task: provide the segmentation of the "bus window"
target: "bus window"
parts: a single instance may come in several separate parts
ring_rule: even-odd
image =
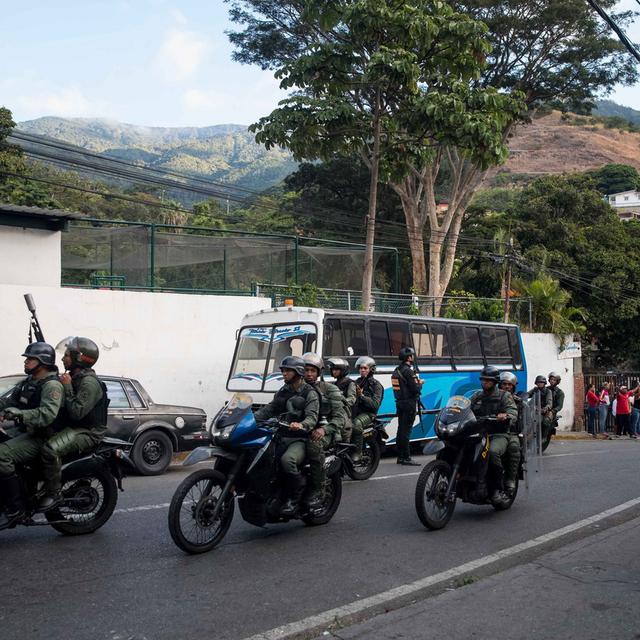
[[[272,327],[247,327],[242,329],[238,339],[238,345],[234,362],[228,384],[228,389],[234,391],[262,390],[266,363],[272,335]]]
[[[450,356],[449,344],[447,339],[446,326],[443,324],[429,324],[429,332],[431,336],[432,347],[433,353],[433,357],[443,359],[449,360]]]
[[[373,357],[387,356],[391,355],[388,332],[387,331],[387,323],[383,321],[371,321],[369,324],[369,330]]]
[[[364,320],[342,319],[341,323],[343,335],[344,345],[346,353],[339,355],[353,356],[368,355],[367,343],[365,333]]]
[[[413,342],[417,357],[422,358],[430,358],[434,356],[428,329],[426,325],[414,323],[412,327]]]
[[[316,352],[316,331],[314,326],[309,324],[302,324],[298,325],[274,326],[271,350],[267,367],[264,389],[266,391],[275,391],[283,385],[282,376],[279,368],[282,360],[288,356],[301,356],[307,352]]]
[[[523,362],[517,331],[515,327],[508,328],[509,339],[515,368],[519,369],[523,369]]]
[[[506,329],[489,327],[482,327],[480,330],[484,352],[487,362],[511,362],[512,358],[508,335]]]
[[[409,326],[408,322],[390,321],[388,324],[388,328],[390,343],[390,351],[392,356],[397,356],[402,348],[412,346],[411,340],[409,334]]]
[[[460,363],[468,363],[472,364],[482,362],[482,353],[478,329],[473,327],[455,324],[449,324],[449,336],[451,341],[453,354],[456,361]]]
[[[323,353],[325,357],[330,356],[341,356],[345,354],[345,350],[342,335],[340,319],[334,318],[325,319],[324,330]]]

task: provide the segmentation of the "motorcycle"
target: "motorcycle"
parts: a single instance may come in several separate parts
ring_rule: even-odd
[[[349,445],[339,444],[336,453],[342,458],[345,473],[353,480],[363,481],[369,479],[376,471],[379,465],[382,453],[386,445],[386,441],[389,437],[386,431],[384,422],[381,420],[386,416],[380,416],[375,419],[373,423],[363,431],[363,444],[362,457],[358,462],[354,462],[349,454],[354,445]]]
[[[37,505],[42,493],[37,489],[41,478],[38,464],[20,465],[16,470],[21,483],[22,493],[26,508],[24,518],[0,529],[14,528],[19,525],[26,526],[50,526],[60,533],[67,535],[81,535],[91,533],[103,526],[110,518],[117,504],[118,490],[123,491],[122,480],[126,475],[126,469],[134,470],[135,466],[127,456],[132,444],[113,438],[105,437],[91,454],[78,459],[71,460],[63,464],[61,480],[61,501],[57,506],[38,517]]]
[[[425,466],[419,476],[415,492],[415,504],[418,517],[424,526],[433,530],[444,528],[452,516],[458,499],[464,502],[481,505],[490,504],[497,510],[508,510],[515,501],[518,491],[519,481],[525,479],[526,463],[526,454],[522,434],[519,435],[521,453],[519,469],[515,489],[508,494],[508,501],[493,504],[487,497],[491,494],[492,486],[484,496],[477,493],[477,472],[481,465],[488,464],[489,440],[488,432],[498,423],[495,417],[477,419],[470,408],[471,404],[470,400],[462,396],[454,396],[449,400],[436,421],[436,435],[445,446],[437,452],[436,459]]]
[[[558,421],[561,416],[558,414],[554,418],[550,420],[550,425],[545,429],[543,429],[541,447],[541,451],[544,452],[548,447],[550,443],[553,436],[556,435],[557,429]]]
[[[168,519],[169,530],[174,543],[185,552],[195,554],[210,551],[220,543],[230,527],[234,514],[236,499],[241,515],[246,522],[261,527],[268,523],[288,522],[292,518],[281,516],[281,509],[286,499],[279,459],[283,452],[282,438],[292,435],[288,424],[275,418],[258,423],[252,413],[252,396],[240,393],[234,395],[230,401],[213,420],[211,425],[212,445],[194,449],[182,464],[186,466],[213,459],[213,467],[196,471],[183,480],[176,490],[170,504]],[[324,503],[318,510],[311,510],[303,506],[292,519],[298,519],[308,526],[322,525],[329,522],[338,509],[342,493],[342,459],[329,451],[325,461],[326,479]],[[302,470],[304,481],[308,483],[308,464]],[[301,437],[299,429],[294,435]]]

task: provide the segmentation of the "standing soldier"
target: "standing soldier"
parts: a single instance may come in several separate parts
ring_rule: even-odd
[[[517,382],[518,382],[516,375],[511,372],[504,371],[500,373],[500,389],[511,394],[516,405],[518,413],[518,418],[516,422],[511,422],[509,429],[506,435],[508,441],[507,452],[507,462],[504,483],[504,487],[506,492],[511,495],[515,491],[521,456],[520,439],[518,435],[520,431],[522,415],[522,400],[516,393]]]
[[[311,432],[306,444],[306,454],[309,462],[310,478],[310,488],[307,501],[309,509],[318,509],[323,506],[326,475],[324,467],[325,459],[325,450],[334,439],[340,439],[346,424],[346,415],[342,394],[336,385],[326,382],[322,378],[322,372],[324,365],[322,358],[314,353],[306,353],[302,355],[305,366],[305,382],[314,388],[320,394],[320,424]]]
[[[362,459],[363,432],[374,420],[383,398],[384,388],[374,377],[376,365],[375,360],[368,356],[360,356],[355,363],[361,376],[355,381],[356,387],[356,401],[353,409],[352,430],[352,444],[356,445],[352,458],[353,462],[358,462]]]
[[[335,379],[334,383],[342,393],[345,410],[345,427],[342,434],[342,440],[347,443],[351,442],[352,428],[352,422],[351,420],[353,409],[357,399],[355,382],[348,376],[349,368],[348,362],[342,358],[332,358],[327,361],[327,365],[332,375]]]
[[[4,528],[19,522],[24,515],[24,510],[19,479],[15,472],[15,464],[24,464],[37,459],[47,439],[53,434],[57,427],[57,418],[63,403],[63,388],[58,379],[58,370],[55,364],[55,349],[45,342],[34,342],[28,346],[22,355],[25,357],[24,368],[27,378],[15,387],[9,397],[0,400],[0,409],[3,413],[3,419],[13,419],[20,427],[21,434],[6,442],[0,444],[0,495],[3,499],[6,513],[0,516],[0,527]]]
[[[303,358],[296,356],[287,356],[281,362],[280,367],[285,384],[274,396],[273,400],[255,413],[255,420],[262,421],[285,414],[284,419],[289,420],[289,435],[282,439],[286,448],[279,461],[285,477],[285,487],[287,498],[280,512],[285,518],[297,515],[299,503],[304,489],[304,482],[300,471],[306,456],[306,441],[309,433],[317,428],[319,416],[319,395],[310,385],[306,384],[303,378],[305,371]]]
[[[108,400],[105,386],[92,368],[99,358],[99,350],[96,342],[84,337],[74,337],[67,340],[64,354],[62,360],[66,371],[60,378],[64,388],[64,409],[60,417],[63,429],[51,437],[43,447],[41,453],[44,481],[44,495],[39,504],[39,510],[44,511],[52,509],[60,500],[62,458],[70,454],[81,455],[90,451],[97,446],[106,432]]]
[[[396,403],[396,408],[398,419],[398,427],[396,439],[397,454],[397,464],[408,466],[421,466],[410,458],[410,436],[420,400],[422,382],[413,367],[415,351],[412,347],[403,347],[399,353],[400,364],[394,371],[391,377],[393,391]]]
[[[507,435],[511,424],[517,422],[518,415],[516,406],[511,393],[499,389],[500,373],[495,366],[484,366],[479,377],[481,382],[482,390],[475,393],[471,398],[471,409],[477,418],[496,418],[496,425],[490,433],[489,463],[488,467],[491,474],[493,491],[490,498],[493,504],[501,504],[509,500],[504,491],[504,471],[501,457],[507,452],[508,442]],[[486,481],[479,476],[477,493],[486,493]],[[485,467],[484,465],[478,475],[480,476]]]

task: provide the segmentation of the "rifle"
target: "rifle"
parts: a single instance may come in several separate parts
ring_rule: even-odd
[[[36,314],[36,308],[35,303],[31,294],[24,294],[24,298],[28,309],[31,314],[31,317],[29,327],[29,334],[28,339],[30,345],[33,341],[33,336],[34,334],[37,342],[45,342],[45,338]]]
[[[417,400],[417,410],[419,417],[420,425],[424,435],[425,429],[423,419],[423,410],[426,411],[426,408],[422,402],[420,393]],[[415,374],[419,381],[420,380],[419,376],[420,372],[417,360],[417,353],[414,357],[414,363]],[[420,385],[420,389],[422,389],[422,385]]]

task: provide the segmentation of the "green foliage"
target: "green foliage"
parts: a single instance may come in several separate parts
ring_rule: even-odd
[[[598,190],[604,195],[612,194],[635,189],[640,189],[640,175],[635,167],[622,164],[608,164],[595,171],[588,172],[587,175],[592,177]]]
[[[623,118],[627,121],[640,126],[640,111],[632,108],[620,105],[610,100],[598,100],[596,103],[596,107],[593,111],[594,114],[606,117],[615,116],[619,116]]]
[[[455,297],[466,298],[463,300],[447,299],[443,304],[442,316],[448,318],[496,322],[502,321],[504,312],[503,304],[499,301],[493,300],[475,300],[475,295],[467,291],[454,291],[449,292],[450,296]]]

